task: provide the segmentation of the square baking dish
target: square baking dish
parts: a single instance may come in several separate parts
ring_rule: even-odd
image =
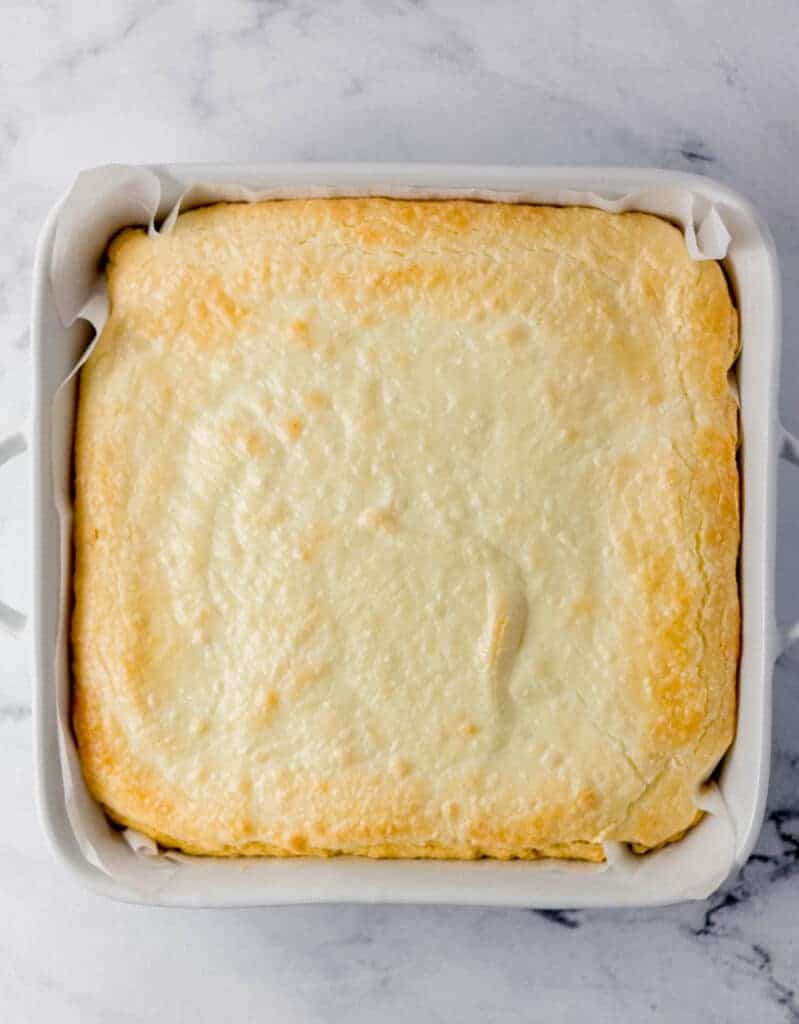
[[[494,862],[372,861],[358,858],[274,859],[159,858],[150,885],[131,884],[128,862],[139,855],[116,833],[101,866],[88,856],[69,815],[70,802],[91,801],[81,779],[65,771],[60,749],[59,711],[68,701],[68,633],[60,613],[61,596],[71,585],[69,544],[61,545],[55,481],[71,479],[72,413],[53,398],[92,335],[85,320],[65,328],[57,309],[49,272],[61,203],[50,214],[39,240],[34,273],[32,340],[34,386],[32,423],[34,547],[33,572],[34,723],[37,794],[43,824],[57,858],[74,874],[97,890],[124,900],[177,906],[246,906],[336,901],[573,907],[655,905],[706,896],[749,857],[764,816],[770,754],[772,670],[776,656],[797,636],[797,625],[779,631],[774,614],[776,461],[779,454],[797,462],[798,444],[778,425],[777,408],[780,342],[779,278],[774,245],[767,229],[743,197],[707,178],[656,170],[596,168],[524,168],[417,165],[300,165],[179,165],[151,169],[178,194],[189,183],[203,182],[190,193],[188,205],[200,205],[229,183],[255,191],[274,190],[276,194],[352,194],[505,197],[512,201],[528,193],[557,196],[567,190],[577,203],[666,188],[686,194],[697,212],[715,208],[731,237],[724,266],[739,309],[742,347],[736,370],[741,409],[742,546],[741,550],[742,646],[736,738],[719,771],[717,814],[711,812],[683,841],[641,858],[622,850],[610,851],[607,865],[549,862]],[[22,450],[25,442],[17,435],[0,444],[0,462]],[[723,829],[733,852],[724,863],[712,857]],[[23,616],[2,606],[0,616],[12,628],[22,628]]]

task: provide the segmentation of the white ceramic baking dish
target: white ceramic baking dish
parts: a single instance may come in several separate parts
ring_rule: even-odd
[[[43,824],[56,856],[69,871],[95,889],[122,899],[168,905],[233,906],[329,901],[448,903],[550,907],[656,905],[709,894],[728,870],[704,863],[701,829],[712,827],[709,816],[682,842],[644,858],[628,857],[623,870],[555,863],[429,862],[370,861],[346,858],[327,860],[226,860],[186,858],[168,875],[168,882],[144,891],[88,860],[67,815],[68,797],[59,752],[57,698],[67,676],[66,630],[59,628],[59,596],[69,552],[61,550],[53,479],[71,473],[71,417],[53,422],[53,396],[87,339],[85,322],[65,329],[57,313],[49,273],[59,206],[55,207],[42,230],[35,263],[32,319],[33,403],[31,436],[33,485],[33,586],[34,722],[37,795]],[[706,208],[715,205],[732,237],[724,264],[740,311],[742,348],[736,371],[741,402],[743,531],[740,571],[743,618],[737,734],[719,775],[719,787],[732,827],[732,871],[744,864],[757,838],[764,814],[770,755],[772,670],[777,655],[799,635],[799,623],[779,630],[774,611],[776,468],[778,454],[799,464],[799,443],[778,424],[777,404],[780,351],[780,293],[775,249],[769,232],[748,203],[728,188],[704,177],[645,169],[488,167],[416,165],[213,165],[160,168],[176,179],[242,183],[258,189],[289,185],[303,192],[331,186],[340,193],[420,188],[432,195],[451,194],[451,190],[488,190],[504,193],[566,189],[612,196],[667,186],[683,190]],[[25,437],[16,435],[0,443],[0,462],[24,450]],[[22,630],[25,618],[15,610],[0,605],[0,619],[11,629]],[[119,858],[136,855],[119,839]]]

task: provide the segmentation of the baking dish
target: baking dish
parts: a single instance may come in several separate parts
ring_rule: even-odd
[[[49,271],[60,207],[53,210],[42,232],[35,265],[32,334],[34,385],[33,419],[34,587],[35,740],[38,796],[44,827],[60,860],[95,888],[117,897],[167,905],[228,906],[325,901],[434,902],[548,907],[650,905],[707,895],[734,868],[745,862],[757,837],[764,811],[770,751],[771,674],[777,653],[797,636],[799,625],[777,630],[773,599],[776,467],[777,453],[797,462],[799,446],[778,424],[776,407],[779,364],[779,286],[773,242],[745,199],[705,178],[654,170],[462,167],[390,165],[217,166],[158,168],[163,179],[179,183],[202,180],[208,186],[191,196],[195,204],[207,200],[216,185],[231,181],[255,189],[289,187],[294,194],[317,192],[444,195],[496,193],[510,197],[525,193],[554,194],[566,189],[576,197],[595,192],[608,197],[668,187],[718,211],[732,238],[724,263],[741,313],[742,350],[737,372],[741,406],[743,518],[741,569],[743,632],[737,736],[720,772],[719,791],[724,813],[711,814],[684,841],[644,858],[609,850],[609,864],[601,867],[550,862],[494,863],[361,861],[356,859],[231,861],[178,857],[144,888],[126,881],[125,861],[136,854],[119,839],[101,867],[89,860],[68,816],[68,801],[87,800],[80,778],[67,778],[59,754],[58,702],[64,703],[67,680],[66,632],[59,622],[59,598],[69,585],[69,553],[60,543],[55,481],[69,480],[72,427],[68,402],[53,412],[53,397],[90,337],[83,320],[66,329],[57,312]],[[707,863],[707,839],[721,821],[731,828],[731,864]],[[0,609],[8,625],[20,627],[19,613]],[[21,447],[16,437],[0,450],[10,456]]]

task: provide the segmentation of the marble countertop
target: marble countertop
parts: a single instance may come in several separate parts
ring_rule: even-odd
[[[780,402],[785,425],[799,432],[799,206],[796,192],[799,7],[791,0],[736,6],[719,2],[526,4],[405,0],[328,4],[320,0],[189,2],[34,0],[5,7],[0,43],[0,230],[0,437],[24,425],[29,402],[30,366],[26,333],[33,241],[47,210],[80,168],[98,163],[197,160],[403,160],[656,165],[710,174],[747,194],[767,217],[779,245],[785,297],[784,364]],[[743,872],[708,902],[637,912],[551,912],[335,906],[242,911],[170,911],[113,904],[78,888],[52,860],[32,807],[30,642],[0,633],[0,1016],[9,1022],[144,1022],[160,1015],[176,1024],[214,1019],[302,1021],[672,1021],[799,1021],[799,651],[788,655],[776,669],[773,774],[767,819],[755,854]],[[0,599],[25,610],[30,606],[30,500],[26,457],[5,466],[0,477]],[[799,612],[799,473],[785,465],[780,471],[778,609],[783,619]]]

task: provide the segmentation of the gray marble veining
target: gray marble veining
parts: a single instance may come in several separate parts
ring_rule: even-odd
[[[24,424],[28,406],[29,358],[25,327],[34,239],[46,212],[80,167],[113,161],[347,159],[659,165],[718,176],[749,196],[767,217],[779,244],[785,296],[785,339],[781,410],[787,426],[799,430],[799,206],[796,201],[799,5],[787,0],[757,6],[716,2],[520,4],[414,0],[175,2],[34,0],[5,7],[0,45],[0,229],[0,437]],[[226,912],[161,911],[110,904],[77,889],[52,862],[32,807],[29,650],[26,641],[0,636],[0,1017],[11,1022],[144,1022],[158,1013],[178,1023],[214,1019],[305,1021],[620,1021],[799,1021],[799,653],[788,654],[776,670],[773,775],[767,819],[756,851],[740,875],[704,904],[631,912],[461,910],[453,908],[318,907]],[[0,598],[25,610],[30,604],[28,468],[24,457],[0,470]],[[799,472],[782,468],[777,593],[782,618],[799,612]]]

